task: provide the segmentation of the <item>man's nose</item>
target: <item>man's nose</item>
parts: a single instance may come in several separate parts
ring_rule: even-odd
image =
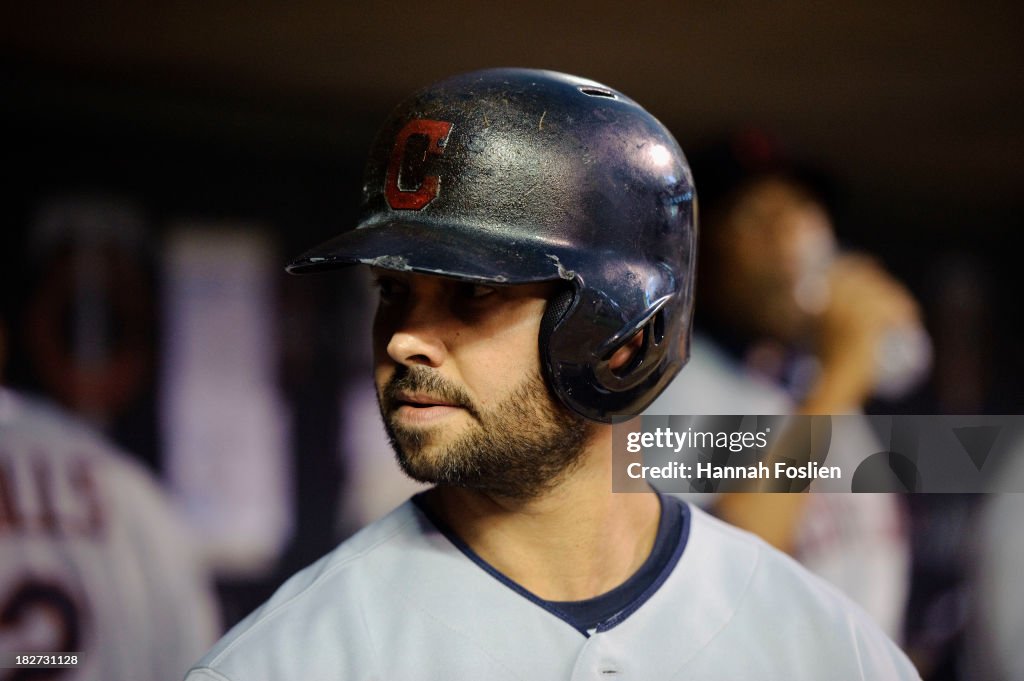
[[[386,353],[394,362],[408,366],[419,365],[436,368],[443,364],[448,352],[446,338],[450,325],[442,307],[433,300],[417,297],[407,302],[402,310],[386,313],[388,318],[384,322],[387,335]]]

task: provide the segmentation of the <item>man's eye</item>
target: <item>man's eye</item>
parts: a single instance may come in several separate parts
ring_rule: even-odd
[[[391,279],[382,278],[374,280],[374,284],[378,290],[379,299],[383,302],[392,302],[404,293],[405,287],[398,281]]]

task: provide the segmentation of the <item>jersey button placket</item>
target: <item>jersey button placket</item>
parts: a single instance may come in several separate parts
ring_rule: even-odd
[[[591,636],[583,648],[577,661],[571,681],[624,681],[628,678],[624,671],[623,664],[609,647],[605,636],[599,633]]]

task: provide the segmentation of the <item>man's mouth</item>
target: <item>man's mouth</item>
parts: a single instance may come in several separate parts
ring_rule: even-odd
[[[382,412],[388,420],[397,425],[429,425],[444,418],[464,413],[479,421],[479,416],[468,393],[458,385],[442,377],[433,370],[414,366],[400,368],[381,386],[379,394]]]
[[[424,393],[416,393],[400,392],[396,397],[396,406],[401,406],[406,405],[415,408],[444,407],[459,407],[459,405],[441,398],[432,396]]]
[[[399,392],[395,397],[393,404],[392,415],[399,420],[411,423],[427,424],[446,417],[464,409],[462,406],[451,401],[424,393],[414,392]]]

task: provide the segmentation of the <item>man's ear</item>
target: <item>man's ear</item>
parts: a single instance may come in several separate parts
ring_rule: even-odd
[[[636,353],[641,347],[643,343],[645,331],[642,329],[632,336],[629,341],[618,348],[608,361],[608,366],[612,371],[616,371],[627,365],[633,358]]]

